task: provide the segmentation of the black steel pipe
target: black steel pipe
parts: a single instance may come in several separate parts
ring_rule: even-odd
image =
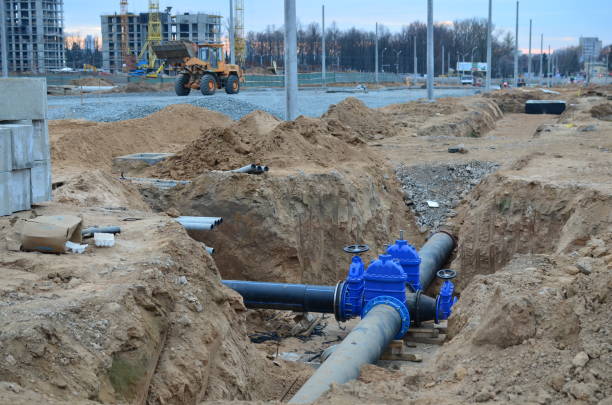
[[[438,232],[431,236],[418,252],[421,259],[419,270],[419,279],[421,287],[425,291],[434,279],[437,271],[441,269],[448,260],[455,247],[455,240],[450,234],[443,232]]]
[[[242,295],[244,303],[247,308],[273,309],[282,310],[289,310],[297,312],[309,312],[330,313],[334,313],[334,302],[335,286],[324,286],[296,284],[271,283],[227,280],[222,280],[223,284]]]

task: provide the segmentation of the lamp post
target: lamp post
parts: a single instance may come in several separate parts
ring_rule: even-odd
[[[402,52],[402,50],[398,50],[400,51],[395,51],[396,55],[396,73],[399,73],[399,57]]]
[[[384,74],[384,55],[385,51],[389,48],[384,48],[381,55],[381,69]]]

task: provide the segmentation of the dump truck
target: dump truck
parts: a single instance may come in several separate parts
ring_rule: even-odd
[[[175,82],[175,91],[178,96],[186,96],[194,89],[199,89],[203,95],[213,95],[217,89],[224,88],[227,94],[237,94],[244,79],[243,73],[238,65],[226,63],[223,53],[223,44],[219,43],[196,44],[190,41],[183,40],[166,42],[152,46],[158,58],[165,60],[165,65],[179,72]]]

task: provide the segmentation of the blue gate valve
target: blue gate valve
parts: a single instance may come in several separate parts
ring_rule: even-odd
[[[441,288],[438,296],[436,300],[436,323],[439,323],[439,321],[448,319],[452,312],[452,307],[457,301],[457,297],[453,297],[454,289],[454,285],[451,280],[456,277],[456,271],[448,269],[438,270],[436,274],[439,278],[445,280]]]
[[[388,247],[387,249],[387,253],[397,260],[406,274],[407,281],[414,293],[422,289],[420,282],[420,272],[419,270],[421,259],[414,247],[408,243],[408,241],[403,239],[403,231],[400,231],[400,239],[396,240],[395,244]]]

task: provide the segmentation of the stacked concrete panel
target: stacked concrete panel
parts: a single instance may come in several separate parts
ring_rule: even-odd
[[[0,115],[0,215],[8,215],[14,212],[30,209],[32,204],[40,203],[51,199],[51,168],[47,116],[46,79],[32,79],[10,78],[0,80]]]

